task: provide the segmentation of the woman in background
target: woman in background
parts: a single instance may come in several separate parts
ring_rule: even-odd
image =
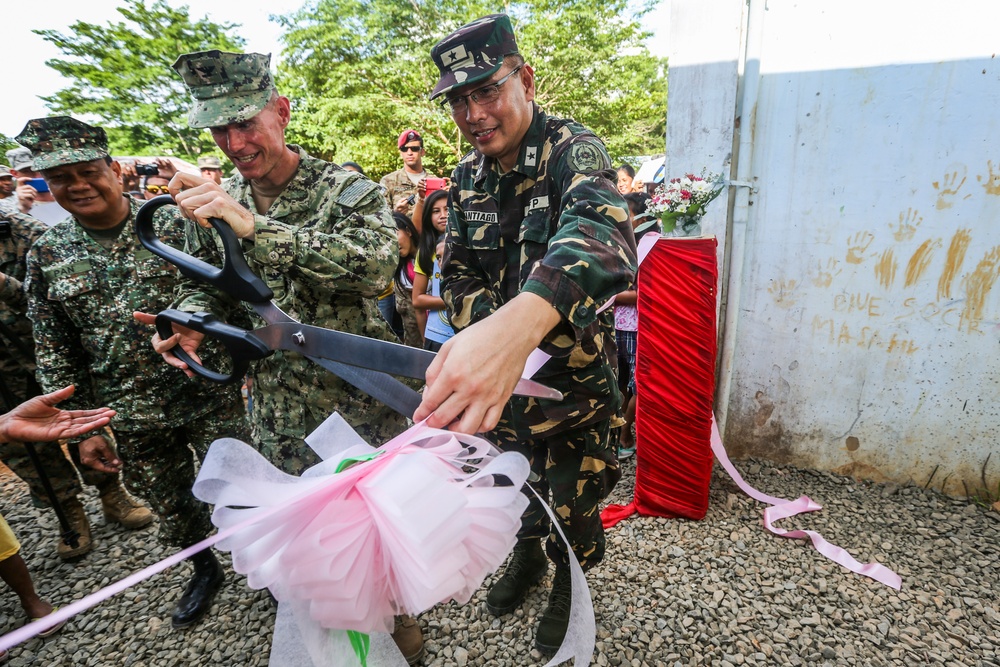
[[[402,319],[404,332],[403,341],[405,345],[419,348],[423,347],[423,337],[418,324],[412,301],[412,293],[415,271],[414,264],[420,236],[409,217],[396,211],[393,216],[396,223],[399,248],[399,260],[394,276],[394,290],[396,311]]]

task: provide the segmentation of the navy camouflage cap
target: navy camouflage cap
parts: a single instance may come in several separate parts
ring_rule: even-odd
[[[30,151],[32,159],[32,167],[36,172],[64,165],[91,161],[108,157],[108,136],[103,128],[92,126],[68,116],[57,116],[29,120],[24,129],[14,139]]]
[[[213,50],[181,55],[172,67],[181,75],[194,100],[194,105],[188,116],[189,125],[194,128],[214,127],[245,121],[255,116],[265,108],[275,87],[269,70],[270,54],[250,53],[246,54]]]
[[[432,100],[456,88],[486,80],[499,70],[505,56],[517,54],[518,50],[510,18],[505,14],[494,14],[483,17],[460,28],[443,39],[432,48],[431,55],[440,72],[440,79],[430,95]]]
[[[29,150],[23,147],[19,147],[7,151],[6,154],[11,169],[21,171],[27,169],[32,170],[32,158]]]

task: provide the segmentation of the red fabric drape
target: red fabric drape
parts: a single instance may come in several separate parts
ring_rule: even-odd
[[[601,514],[606,529],[635,512],[647,515],[702,519],[707,511],[709,483],[713,462],[710,443],[716,352],[716,289],[717,281],[716,238],[676,239],[660,239],[644,259],[638,280],[639,323],[636,372],[637,396],[637,463],[634,499],[628,506],[609,505]]]

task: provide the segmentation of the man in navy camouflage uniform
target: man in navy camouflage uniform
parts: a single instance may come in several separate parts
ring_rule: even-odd
[[[550,502],[584,569],[600,562],[606,546],[597,505],[621,477],[609,429],[622,400],[615,379],[615,331],[611,310],[598,314],[597,307],[628,287],[635,270],[634,244],[626,205],[617,190],[612,164],[602,142],[579,123],[547,116],[534,102],[535,73],[518,52],[509,17],[503,14],[484,17],[455,31],[436,45],[431,54],[441,73],[431,98],[444,97],[443,105],[474,149],[462,159],[454,173],[443,274],[443,293],[458,334],[446,344],[428,373],[428,388],[415,420],[434,412],[431,425],[444,425],[459,417],[457,430],[483,432],[503,449],[523,452],[541,480],[533,485]],[[547,537],[546,552],[557,566],[552,591],[536,632],[536,648],[554,652],[565,637],[571,594],[568,556],[537,501],[531,498],[511,560],[488,594],[487,607],[496,615],[512,612],[548,569],[540,539]],[[508,400],[528,355],[537,345],[553,356],[534,378],[565,393],[563,402],[517,397]]]
[[[171,191],[184,214],[207,228],[207,217],[222,218],[244,242],[246,261],[273,291],[273,300],[283,311],[308,324],[386,340],[395,340],[374,301],[389,283],[398,260],[395,225],[378,185],[362,175],[308,155],[301,147],[285,144],[284,133],[290,118],[290,101],[274,88],[267,55],[228,53],[215,50],[181,55],[174,66],[192,94],[194,104],[188,116],[191,127],[208,128],[218,146],[239,172],[224,185],[180,172],[171,182]],[[294,475],[320,461],[303,439],[336,410],[365,438],[376,446],[406,430],[406,419],[299,354],[278,352],[251,367],[253,410],[251,415],[254,443],[273,464]],[[188,280],[182,285],[175,307],[185,311],[209,311],[228,319],[228,315],[248,317],[257,325],[263,324],[254,312],[203,283]],[[393,638],[408,662],[416,662],[424,653],[420,627],[408,616],[398,617]],[[215,266],[221,265],[219,237],[213,230],[199,228],[187,248]],[[173,366],[187,367],[167,352],[181,336],[177,335],[165,341],[154,338],[154,345]]]
[[[33,244],[27,260],[28,315],[33,325],[39,382],[47,392],[75,384],[77,393],[65,402],[67,408],[89,408],[106,405],[118,412],[112,428],[120,457],[119,462],[101,430],[71,440],[84,463],[115,474],[121,467],[127,488],[148,501],[160,519],[159,539],[170,546],[188,546],[206,538],[212,529],[209,508],[190,493],[195,477],[195,454],[202,458],[214,439],[225,437],[247,438],[248,432],[241,396],[235,387],[188,379],[165,366],[148,343],[153,328],[134,322],[133,311],[158,312],[171,304],[180,272],[141,246],[135,231],[134,218],[141,203],[123,194],[120,165],[109,158],[106,131],[67,116],[30,120],[16,140],[31,150],[35,169],[43,174],[57,202],[72,214],[47,232]],[[195,571],[171,618],[175,629],[191,625],[207,612],[225,576],[212,551],[204,550],[191,558]],[[155,223],[158,236],[167,244],[180,248],[189,224],[173,207],[160,209]]]

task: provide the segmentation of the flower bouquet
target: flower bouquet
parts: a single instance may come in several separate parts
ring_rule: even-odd
[[[658,187],[646,209],[661,219],[663,235],[672,236],[700,236],[700,221],[705,212],[705,206],[717,197],[723,190],[724,182],[721,175],[703,172],[700,177],[689,173],[682,178],[674,178]]]

